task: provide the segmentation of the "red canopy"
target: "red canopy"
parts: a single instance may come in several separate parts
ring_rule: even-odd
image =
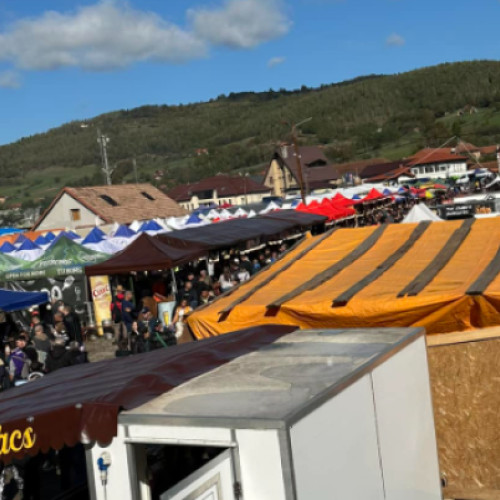
[[[365,197],[360,201],[365,202],[369,202],[379,200],[385,198],[385,196],[376,189],[372,188],[369,192],[366,197]]]

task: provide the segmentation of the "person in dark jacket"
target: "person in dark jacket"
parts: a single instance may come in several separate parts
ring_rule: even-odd
[[[69,343],[67,353],[69,360],[71,366],[87,363],[88,359],[87,353],[84,349],[78,342],[74,341]]]
[[[128,349],[128,343],[127,339],[123,339],[119,341],[119,342],[117,350],[115,352],[115,357],[126,357],[132,354],[132,351]]]
[[[45,364],[45,372],[50,373],[57,370],[71,365],[71,361],[63,339],[56,339],[51,351],[48,353]]]
[[[77,314],[73,312],[71,306],[68,305],[64,307],[64,323],[66,332],[68,336],[71,341],[76,341],[82,344],[82,330],[79,318]]]

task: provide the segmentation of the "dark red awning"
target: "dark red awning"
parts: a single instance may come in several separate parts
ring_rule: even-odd
[[[256,327],[209,339],[154,351],[149,353],[65,368],[23,386],[0,393],[0,461],[6,463],[23,456],[74,445],[82,440],[82,433],[90,440],[108,444],[117,433],[117,419],[120,411],[133,409],[178,386],[202,374],[210,371],[238,357],[270,344],[280,337],[297,329],[293,326],[269,325]]]

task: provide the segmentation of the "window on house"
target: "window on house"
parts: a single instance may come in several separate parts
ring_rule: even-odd
[[[151,201],[153,201],[156,199],[148,193],[144,191],[140,193],[146,198]]]
[[[81,220],[81,216],[80,209],[70,209],[71,219],[73,221],[79,221]]]
[[[99,195],[100,198],[105,201],[110,205],[114,207],[117,206],[118,206],[118,202],[108,195]]]

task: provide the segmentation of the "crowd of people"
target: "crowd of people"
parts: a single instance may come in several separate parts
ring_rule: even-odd
[[[87,355],[83,346],[82,329],[79,317],[70,306],[59,301],[44,309],[44,315],[42,319],[40,310],[36,309],[31,312],[30,324],[28,328],[22,327],[13,335],[4,335],[1,340],[4,347],[0,355],[0,383],[3,390],[55,371],[61,368],[87,362]]]

